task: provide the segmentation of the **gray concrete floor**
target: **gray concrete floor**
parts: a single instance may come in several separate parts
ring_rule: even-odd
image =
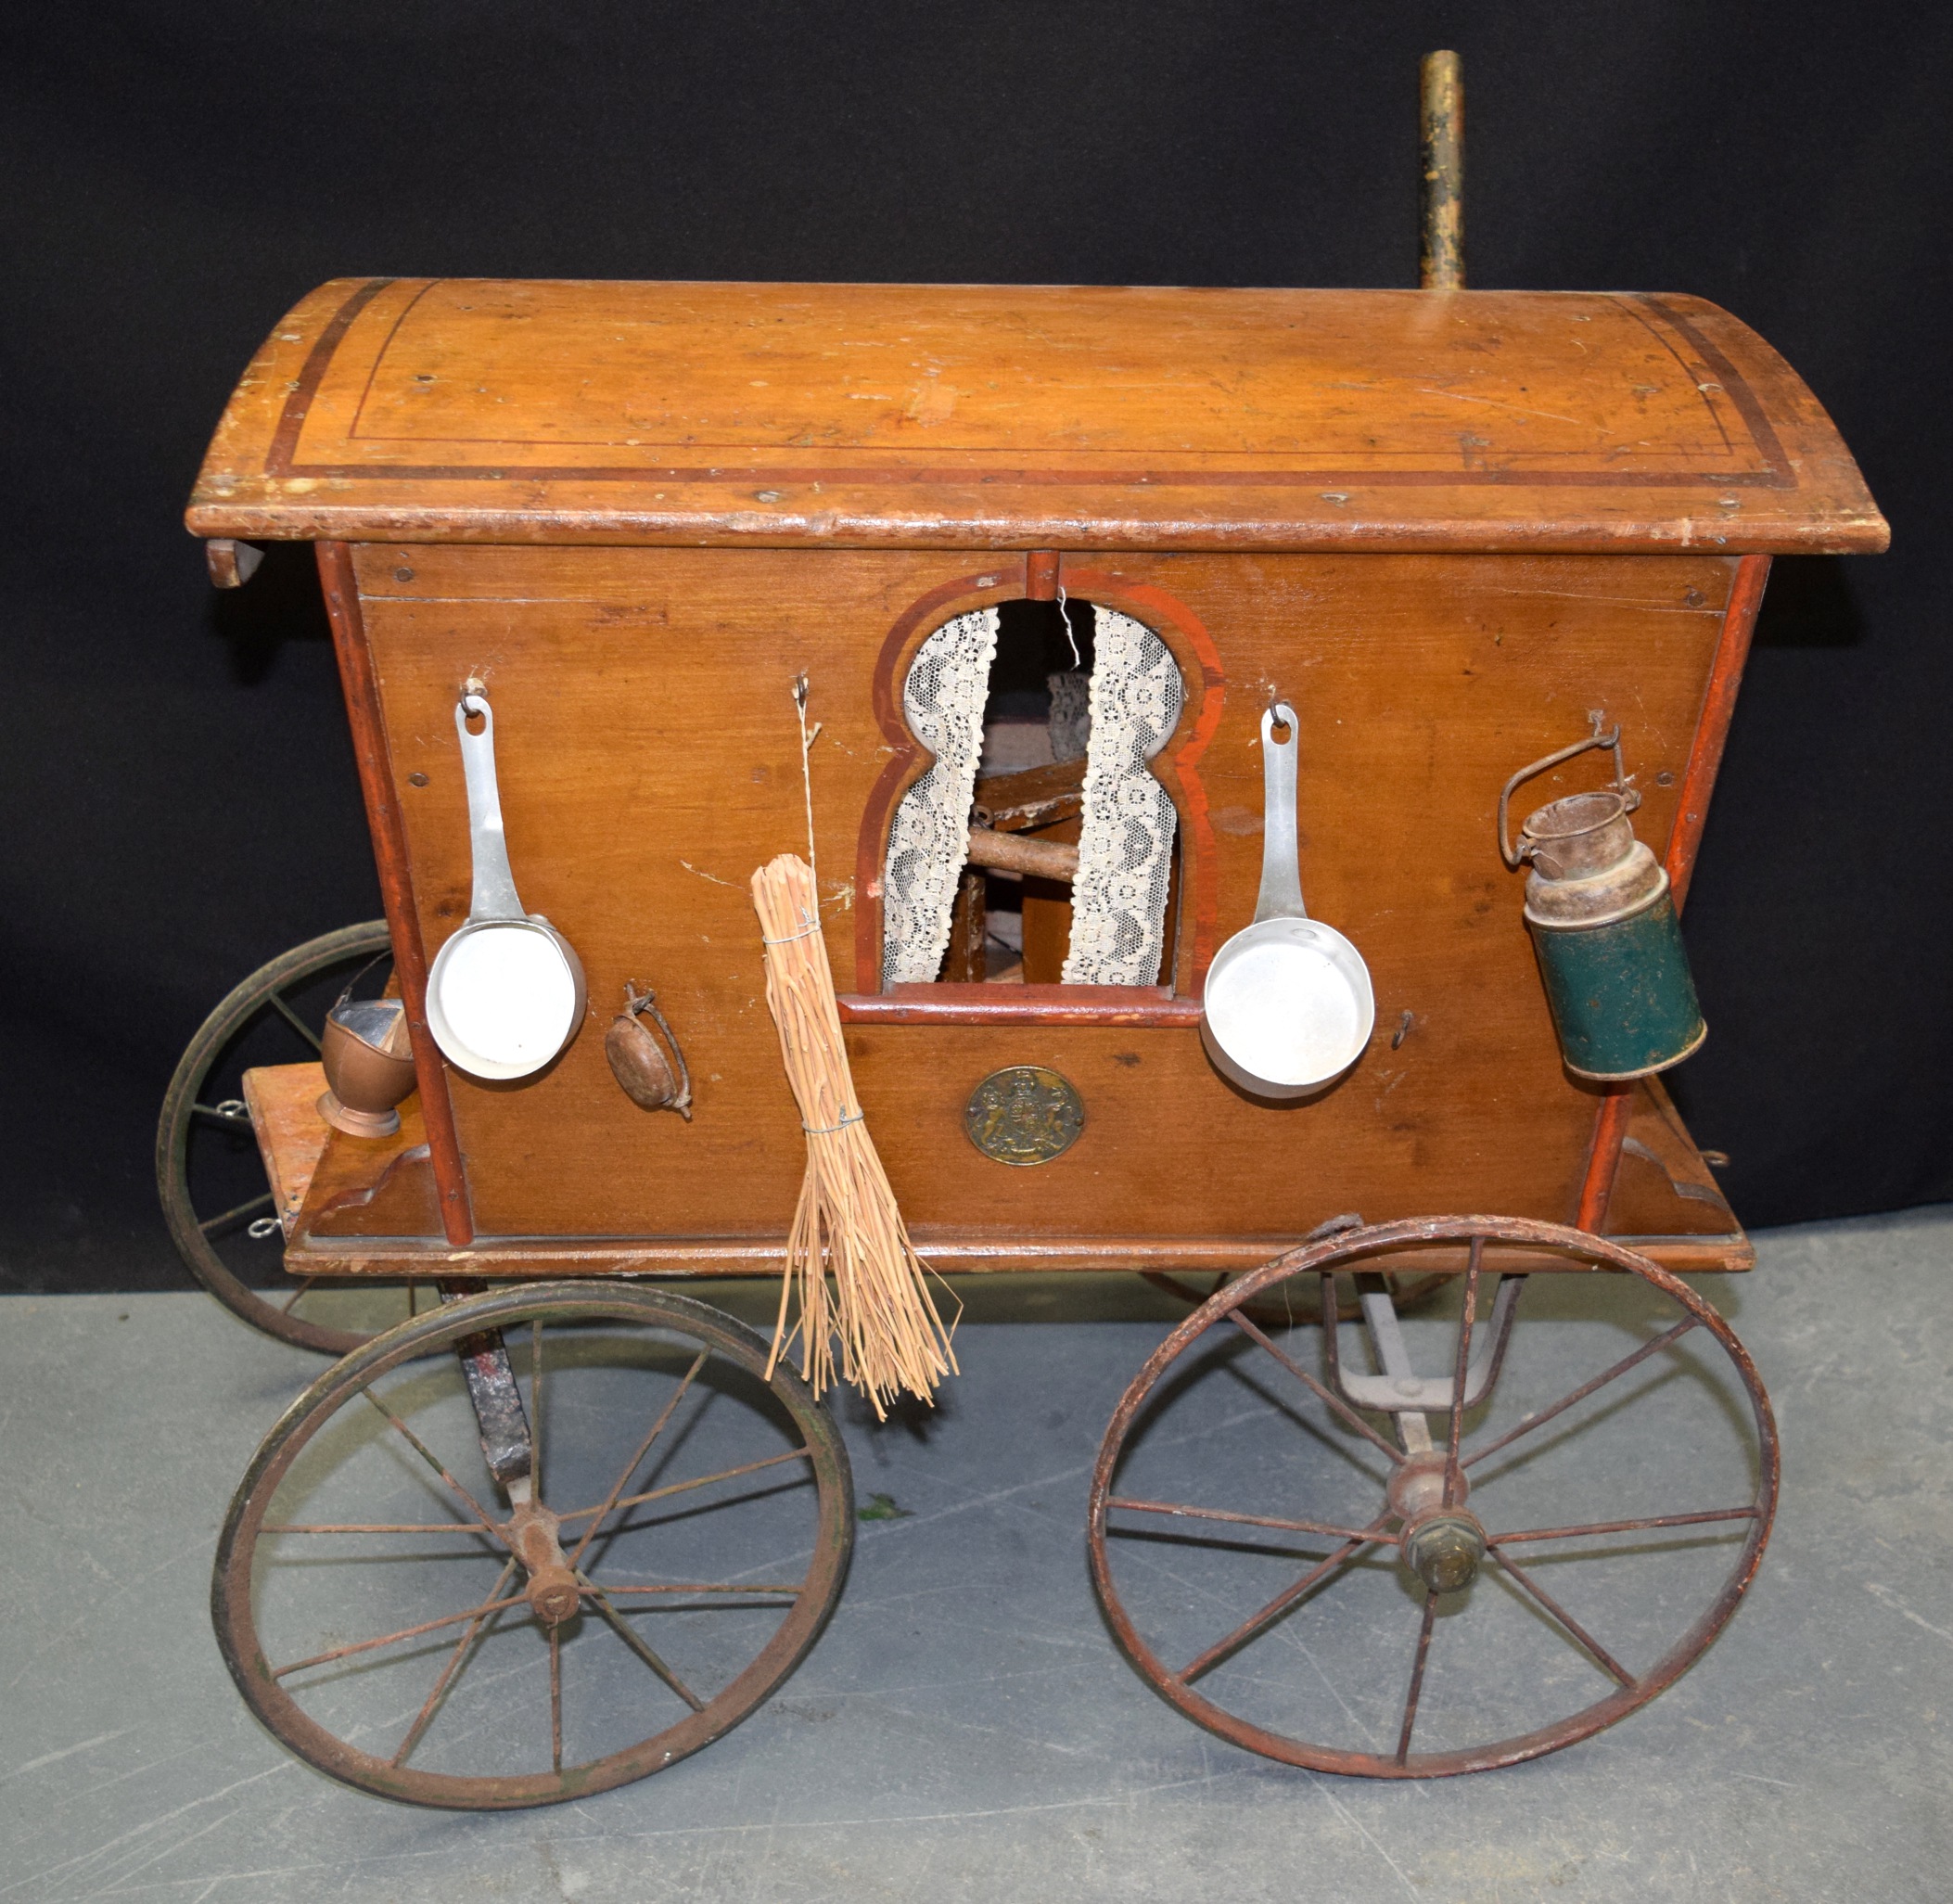
[[[416,1811],[346,1791],[290,1757],[246,1712],[219,1661],[207,1619],[209,1559],[228,1496],[258,1439],[319,1364],[249,1333],[199,1296],[12,1297],[0,1304],[0,1900],[570,1899],[1944,1899],[1953,1888],[1953,1603],[1945,1379],[1953,1373],[1953,1211],[1941,1209],[1765,1234],[1753,1277],[1698,1280],[1751,1347],[1773,1395],[1785,1446],[1783,1502],[1761,1578],[1723,1638],[1678,1686],[1606,1733],[1525,1767],[1442,1783],[1401,1786],[1313,1775],[1247,1755],[1194,1727],[1149,1690],[1111,1646],[1086,1576],[1081,1531],[1090,1463],[1117,1397],[1162,1332],[1162,1315],[1123,1278],[1081,1291],[1052,1282],[981,1292],[958,1338],[964,1373],[925,1433],[844,1413],[860,1495],[888,1494],[907,1517],[862,1524],[850,1580],[834,1623],[798,1674],[740,1729],[660,1776],[581,1804],[498,1817]]]

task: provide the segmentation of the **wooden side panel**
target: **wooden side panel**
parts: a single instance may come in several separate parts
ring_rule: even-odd
[[[1562,1070],[1521,914],[1521,883],[1498,860],[1492,810],[1507,773],[1585,731],[1589,708],[1622,720],[1646,837],[1666,838],[1736,565],[1726,557],[1162,556],[1068,559],[1097,598],[1138,615],[1168,595],[1211,630],[1225,674],[1224,709],[1201,764],[1215,842],[1219,939],[1252,916],[1260,852],[1259,709],[1278,694],[1300,711],[1303,884],[1311,910],[1352,937],[1372,968],[1379,1032],[1351,1075],[1313,1103],[1272,1108],[1236,1094],[1207,1066],[1194,1026],[856,1023],[847,1033],[857,1081],[893,1182],[925,1248],[1074,1253],[1095,1238],[1153,1240],[1181,1261],[1201,1238],[1289,1238],[1342,1209],[1372,1219],[1472,1207],[1559,1220],[1570,1209],[1592,1132],[1596,1099]],[[578,947],[590,978],[591,1016],[565,1056],[535,1081],[495,1087],[449,1074],[479,1236],[761,1240],[783,1233],[801,1173],[803,1144],[767,1012],[747,879],[768,855],[806,846],[792,676],[811,676],[813,794],[830,957],[846,983],[860,817],[892,753],[874,719],[873,669],[890,630],[927,594],[935,619],[1023,591],[1023,569],[975,570],[956,554],[364,547],[356,558],[424,941],[431,953],[467,911],[466,820],[452,711],[463,680],[480,675],[493,698],[507,834],[519,891]],[[962,1133],[964,1104],[989,1071],[1028,1062],[1062,1070],[1086,1103],[1085,1134],[1052,1165],[1013,1169],[981,1156]],[[698,1100],[693,1122],[636,1109],[610,1079],[601,1036],[629,981],[654,986],[690,1061]],[[1587,783],[1576,761],[1539,799]]]

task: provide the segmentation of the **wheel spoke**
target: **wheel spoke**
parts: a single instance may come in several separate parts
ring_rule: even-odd
[[[1520,1566],[1496,1547],[1487,1550],[1494,1562],[1535,1601],[1585,1650],[1612,1676],[1625,1687],[1632,1689],[1636,1683],[1634,1678],[1616,1661]]]
[[[268,1188],[263,1194],[218,1215],[199,1221],[198,1230],[207,1236],[241,1220],[251,1213],[272,1204],[274,1200],[274,1194]]]
[[[321,1051],[321,1040],[291,1008],[286,1002],[282,994],[274,990],[269,994],[269,1002],[309,1045],[315,1054]]]
[[[1234,1630],[1197,1656],[1176,1676],[1180,1683],[1187,1686],[1253,1638],[1308,1592],[1319,1581],[1344,1565],[1364,1546],[1375,1543],[1389,1517],[1386,1514],[1359,1536],[1348,1540],[1334,1553],[1308,1572]]]
[[[574,1571],[605,1516],[617,1505],[623,1489],[673,1414],[710,1352],[708,1347],[701,1349],[638,1449],[618,1476],[605,1503],[598,1509],[568,1560],[568,1565]]]
[[[632,1496],[613,1500],[597,1508],[583,1508],[558,1516],[563,1524],[594,1515],[599,1519],[613,1510],[632,1507],[740,1476],[789,1461],[810,1456],[811,1450],[802,1447],[708,1476],[670,1485]],[[587,1532],[576,1552],[581,1554],[590,1537]]]
[[[389,1764],[397,1767],[402,1765],[429,1725],[446,1690],[488,1621],[500,1616],[492,1611],[479,1615],[466,1627],[423,1706]],[[501,1594],[517,1563],[512,1556],[504,1566],[491,1595],[491,1601]]]
[[[448,1472],[439,1460],[402,1420],[375,1397],[363,1384],[357,1391],[403,1437],[409,1444],[468,1507],[483,1528],[499,1540],[502,1537],[494,1523],[472,1494]]]
[[[1462,1308],[1449,1415],[1449,1442],[1443,1485],[1442,1505],[1449,1509],[1453,1505],[1459,1471],[1458,1461],[1464,1410],[1464,1403],[1483,1253],[1483,1238],[1475,1235],[1471,1242]],[[1413,1708],[1407,1711],[1406,1727],[1400,1756],[1408,1749],[1410,1721],[1414,1716],[1415,1680],[1413,1683]],[[1420,1651],[1418,1672],[1422,1673],[1423,1655]],[[1428,1617],[1424,1643],[1428,1644]]]
[[[1319,1535],[1345,1540],[1370,1539],[1366,1530],[1304,1520],[1280,1518],[1175,1503],[1161,1502],[1115,1496],[1107,1500],[1107,1508],[1173,1516],[1181,1516],[1260,1527],[1280,1530]]]
[[[263,1524],[259,1530],[261,1534],[320,1535],[325,1534],[421,1533],[464,1534],[479,1539],[484,1531],[482,1527],[466,1522],[454,1521],[430,1524]]]
[[[542,1323],[539,1317],[531,1321],[530,1406],[530,1476],[533,1498],[540,1506],[543,1501],[542,1480],[542,1425],[543,1375]]]
[[[604,1593],[579,1570],[577,1578],[595,1605],[600,1615],[645,1665],[695,1711],[703,1711],[706,1704],[697,1698],[670,1667],[625,1624]]]
[[[325,1664],[357,1654],[366,1652],[462,1622],[474,1620],[505,1607],[524,1603],[525,1595],[515,1595],[502,1600],[492,1599],[477,1606],[376,1638],[337,1648],[274,1669],[272,1678],[280,1679],[305,1668]]]
[[[1466,1470],[1513,1443],[1625,1374],[1699,1325],[1697,1318],[1691,1314],[1658,1337],[1654,1338],[1543,1411],[1525,1415],[1510,1432],[1467,1457],[1462,1464]]]
[[[1231,1312],[1230,1319],[1330,1407],[1338,1417],[1386,1454],[1395,1465],[1406,1459],[1403,1452],[1367,1423],[1351,1406],[1278,1348],[1259,1327],[1237,1310]]]
[[[320,1279],[316,1276],[304,1278],[291,1296],[281,1307],[280,1314],[288,1314],[294,1306]]]
[[[549,1627],[551,1731],[553,1772],[560,1774],[562,1768],[562,1694],[560,1628],[554,1624]]]
[[[1757,1518],[1759,1510],[1753,1505],[1735,1508],[1561,1527],[1512,1531],[1487,1536],[1487,1544],[1494,1547],[1513,1543],[1653,1529]]]
[[[1433,1631],[1438,1595],[1427,1590],[1412,1670],[1407,1693],[1396,1756],[1396,1763],[1401,1767],[1407,1763]],[[1474,1259],[1477,1242],[1474,1238]]]
[[[797,1583],[704,1583],[691,1582],[652,1585],[629,1585],[606,1584],[603,1591],[611,1596],[647,1596],[695,1593],[716,1593],[738,1595],[760,1594],[797,1594],[804,1590],[805,1581]]]

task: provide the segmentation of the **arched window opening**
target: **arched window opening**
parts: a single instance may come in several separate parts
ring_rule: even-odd
[[[885,863],[882,984],[1157,986],[1172,982],[1180,830],[1172,797],[1148,767],[1175,731],[1187,693],[1178,662],[1158,633],[1124,613],[1079,600],[1059,604],[1022,600],[957,617],[934,632],[919,650],[903,684],[907,724],[933,759],[894,813]]]

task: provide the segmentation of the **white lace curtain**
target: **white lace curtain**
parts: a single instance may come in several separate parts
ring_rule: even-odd
[[[1066,983],[1144,985],[1157,982],[1177,819],[1170,798],[1147,769],[1179,722],[1183,692],[1179,667],[1158,634],[1123,614],[1100,607],[1095,618],[1095,661],[1090,687],[1091,734],[1069,949],[1061,977]],[[926,639],[904,683],[904,711],[911,729],[934,761],[904,797],[894,817],[884,871],[884,983],[934,981],[946,951],[958,876],[966,857],[968,821],[983,740],[983,715],[997,638],[997,612],[986,609],[954,619]]]
[[[997,642],[998,612],[989,608],[955,618],[927,637],[911,668],[903,687],[904,713],[911,731],[935,760],[904,796],[894,816],[883,873],[884,984],[930,982],[936,978],[947,948],[956,885],[967,854],[969,817],[983,739],[983,714]]]
[[[1164,923],[1171,874],[1176,819],[1172,799],[1146,766],[1169,739],[1181,714],[1183,688],[1178,665],[1158,634],[1124,614],[1101,608],[1095,612],[1095,657],[1090,689],[1091,722],[1079,864],[1073,886],[1071,933],[1062,978],[1066,984],[1143,985],[1157,983],[1164,950]]]

